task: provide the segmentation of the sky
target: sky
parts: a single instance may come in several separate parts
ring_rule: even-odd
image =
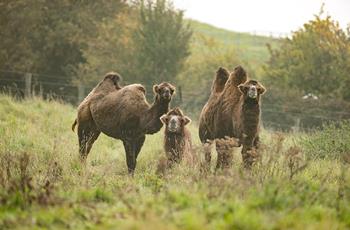
[[[175,7],[181,9],[185,10],[185,17],[193,19],[213,25],[217,27],[239,32],[246,32],[260,34],[279,36],[288,35],[292,31],[298,30],[306,22],[313,18],[315,14],[319,14],[322,3],[326,4],[323,11],[334,19],[345,29],[350,22],[350,0],[173,0]]]

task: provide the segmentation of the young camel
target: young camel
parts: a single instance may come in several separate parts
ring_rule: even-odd
[[[242,157],[245,168],[250,168],[255,161],[258,156],[256,152],[259,146],[259,136],[261,109],[261,96],[267,91],[262,84],[255,80],[250,80],[242,84],[241,83],[238,87],[242,94],[240,97],[238,105],[235,107],[232,119],[233,119],[234,128],[238,134],[237,136],[243,145],[242,152]]]
[[[191,122],[191,119],[183,114],[182,110],[178,108],[174,108],[160,118],[165,126],[164,137],[164,149],[166,154],[167,160],[167,164],[170,168],[174,163],[180,163],[183,159],[190,165],[194,163],[192,148],[191,135],[189,131],[186,126]]]

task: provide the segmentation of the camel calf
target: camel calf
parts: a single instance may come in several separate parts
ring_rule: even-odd
[[[164,145],[164,149],[166,153],[168,166],[171,167],[175,163],[180,163],[183,159],[187,163],[192,164],[194,159],[192,154],[191,147],[192,149],[191,136],[189,131],[186,127],[191,121],[191,119],[183,114],[180,108],[174,108],[160,118],[165,126]]]

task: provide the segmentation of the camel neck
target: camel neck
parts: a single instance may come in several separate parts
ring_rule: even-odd
[[[146,134],[153,134],[159,131],[163,125],[161,121],[160,122],[160,117],[164,114],[168,112],[169,108],[169,102],[165,102],[160,100],[157,98],[155,98],[155,101],[147,112],[145,119],[143,123],[145,124],[145,130]]]
[[[257,129],[259,125],[260,111],[260,106],[259,101],[250,99],[248,98],[241,98],[241,120],[242,118],[244,128],[244,132],[247,134]]]
[[[166,131],[166,136],[170,139],[176,139],[181,138],[185,136],[185,131],[183,130],[180,132],[172,132]]]
[[[159,116],[159,117],[164,114],[168,112],[169,108],[169,102],[159,100],[158,98],[155,98],[155,100],[150,109],[151,113],[155,116]]]

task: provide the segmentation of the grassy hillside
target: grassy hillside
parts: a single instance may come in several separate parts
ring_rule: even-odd
[[[89,228],[126,229],[343,229],[350,228],[350,176],[348,167],[337,160],[316,159],[308,162],[298,147],[292,146],[299,141],[292,136],[265,132],[263,136],[262,161],[251,171],[242,170],[239,153],[235,151],[234,164],[229,170],[213,173],[201,172],[199,167],[178,166],[171,170],[165,176],[160,176],[155,173],[159,159],[162,155],[162,132],[152,136],[148,136],[139,157],[135,178],[127,176],[124,153],[120,142],[102,135],[95,144],[84,167],[79,161],[76,135],[70,130],[71,124],[75,117],[75,111],[71,106],[52,101],[48,102],[37,99],[18,102],[6,96],[0,96],[0,229],[37,229],[58,228],[81,229]],[[194,142],[198,143],[195,124],[191,125]],[[199,147],[196,152],[201,153]]]
[[[194,49],[193,53],[201,52],[204,47],[202,41],[201,43],[199,37],[204,36],[215,40],[212,42],[217,42],[221,47],[223,51],[228,49],[228,47],[233,47],[237,50],[237,54],[242,57],[243,60],[248,62],[252,67],[253,69],[257,70],[262,64],[268,60],[269,56],[268,50],[266,45],[269,44],[273,47],[277,46],[279,42],[279,39],[263,36],[253,35],[246,33],[240,33],[218,28],[205,23],[202,23],[191,19],[190,23],[194,31],[195,42],[194,43]]]

